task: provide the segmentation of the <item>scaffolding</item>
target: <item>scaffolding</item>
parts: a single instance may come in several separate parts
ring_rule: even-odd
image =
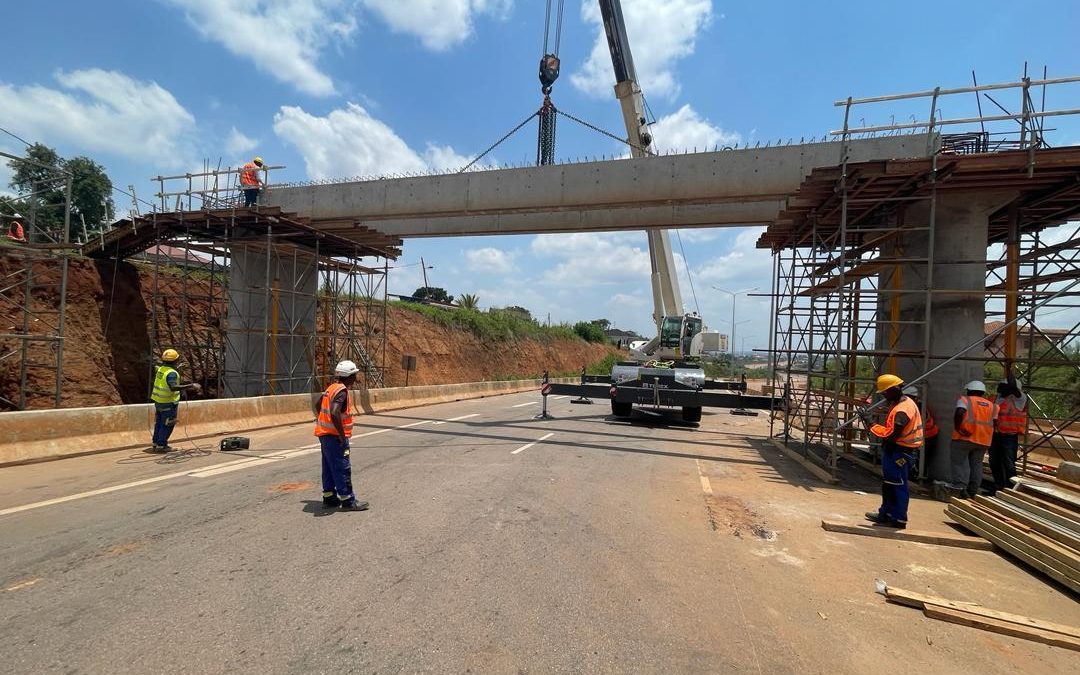
[[[357,240],[313,227],[308,219],[270,207],[245,208],[238,204],[238,186],[220,183],[236,171],[229,169],[159,179],[158,203],[181,209],[132,216],[83,249],[90,256],[128,261],[142,268],[150,286],[144,290],[148,319],[147,351],[140,358],[147,388],[158,354],[166,348],[176,348],[184,358],[186,380],[200,383],[207,398],[301,393],[320,390],[331,380],[336,362],[349,358],[360,366],[365,387],[382,387],[385,381],[387,276],[388,260],[397,256],[399,241],[366,231],[358,233]],[[180,181],[180,189],[169,189],[173,181]]]
[[[1080,427],[1080,349],[1080,323],[1073,321],[1049,334],[1038,325],[1039,319],[1076,310],[1080,290],[1059,293],[1067,283],[1080,277],[1077,230],[1061,236],[1063,224],[1080,214],[1080,148],[1049,148],[1044,120],[1080,113],[1080,109],[1045,110],[1046,87],[1080,82],[1078,77],[1046,79],[1016,82],[837,101],[844,110],[844,128],[831,133],[840,138],[838,166],[813,170],[757,244],[773,251],[773,323],[770,329],[772,388],[786,393],[788,407],[773,416],[771,430],[776,437],[836,475],[840,458],[869,468],[879,461],[877,449],[862,429],[842,423],[855,417],[871,401],[875,376],[884,372],[928,372],[932,363],[955,356],[935,352],[930,321],[934,304],[950,296],[985,297],[988,316],[1002,316],[1002,349],[967,353],[956,359],[1012,366],[1032,399],[1032,414],[1023,456],[1043,461],[1080,458],[1074,437]],[[1020,195],[990,217],[987,246],[1001,256],[949,263],[988,270],[984,288],[943,288],[935,280],[935,233],[941,196],[948,191],[1008,190]],[[858,135],[927,132],[928,142],[925,158],[852,164],[848,159],[849,141]],[[851,124],[857,105],[908,103],[925,99],[931,103],[928,119],[896,124],[855,127]],[[1003,109],[986,91],[1020,90],[1019,112],[984,116],[980,103],[984,96]],[[945,118],[940,114],[945,96],[973,95],[980,104],[978,116]],[[955,125],[978,125],[978,130],[941,133]],[[1041,88],[1043,109],[1035,109],[1033,94]],[[1043,241],[1050,227],[1058,238],[1048,245]],[[999,132],[993,123],[1016,125]],[[1061,368],[1073,371],[1072,379],[1062,376]]]
[[[0,410],[21,410],[48,401],[55,407],[61,403],[64,360],[64,344],[69,258],[74,247],[70,245],[72,174],[27,158],[0,152],[0,156],[13,165],[29,164],[41,175],[33,182],[28,193],[17,195],[3,204],[4,232],[16,211],[11,201],[21,205],[26,242],[15,242],[5,236],[2,252],[4,258],[0,278],[0,313],[6,324],[0,333],[0,377],[10,383],[17,382],[17,393],[11,398],[0,396]],[[43,197],[59,191],[63,200],[50,204]],[[46,218],[50,211],[61,211],[59,218]],[[61,223],[54,228],[46,224],[51,220]]]

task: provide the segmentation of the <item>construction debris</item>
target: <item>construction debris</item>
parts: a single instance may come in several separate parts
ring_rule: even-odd
[[[821,523],[822,528],[828,531],[897,540],[957,547],[979,550],[993,550],[993,544],[985,539],[960,534],[931,532],[906,529],[902,530],[833,521],[823,519]]]
[[[1080,652],[1080,628],[1040,620],[1018,615],[983,608],[973,604],[954,601],[887,586],[879,580],[877,584],[877,591],[885,596],[888,601],[921,609],[927,617],[1060,647]]]
[[[1054,484],[1023,478],[1016,481],[1018,487],[1000,492],[994,497],[977,497],[972,500],[952,500],[944,512],[953,520],[1075,592],[1080,593],[1080,486],[1066,487],[1069,483],[1060,480]]]

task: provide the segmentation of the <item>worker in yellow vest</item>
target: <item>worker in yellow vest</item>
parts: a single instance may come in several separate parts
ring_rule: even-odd
[[[995,427],[989,452],[989,461],[994,481],[993,492],[1011,487],[1011,479],[1016,476],[1016,466],[1020,436],[1026,433],[1028,417],[1027,405],[1028,400],[1010,368],[1007,373],[1007,378],[1000,381],[997,388],[997,422]]]
[[[983,459],[992,442],[995,421],[997,417],[997,405],[985,397],[986,387],[982,381],[972,381],[965,386],[966,394],[958,399],[954,413],[954,430],[950,446],[951,472],[951,490],[958,498],[975,497],[982,482],[983,470]]]
[[[909,491],[908,483],[910,468],[915,454],[923,446],[923,425],[920,411],[914,401],[902,392],[903,380],[896,375],[886,374],[877,378],[876,389],[891,405],[885,423],[872,425],[870,433],[882,441],[882,503],[878,511],[866,513],[864,517],[878,525],[900,529],[906,528],[908,517]]]
[[[330,384],[320,398],[314,433],[321,443],[323,502],[325,507],[339,507],[343,510],[354,511],[366,510],[369,506],[367,501],[358,500],[353,489],[350,458],[350,442],[353,426],[350,388],[355,384],[359,370],[354,362],[345,359],[336,365],[335,372],[335,381]]]
[[[197,383],[181,384],[177,368],[180,356],[176,350],[169,348],[162,353],[161,363],[155,370],[151,398],[155,408],[155,423],[152,441],[152,451],[157,452],[167,452],[171,449],[168,442],[176,423],[180,398],[183,391],[190,390],[201,393],[201,386]]]

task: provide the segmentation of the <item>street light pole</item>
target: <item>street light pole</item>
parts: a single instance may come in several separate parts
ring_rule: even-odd
[[[713,289],[722,292],[731,296],[732,300],[732,317],[731,322],[732,326],[729,344],[729,351],[731,358],[731,374],[733,380],[736,376],[735,352],[736,326],[736,300],[738,295],[748,293],[759,289],[756,287],[748,288],[737,291],[732,291],[714,286],[712,286]]]

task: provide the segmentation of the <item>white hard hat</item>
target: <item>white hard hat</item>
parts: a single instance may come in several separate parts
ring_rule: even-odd
[[[907,396],[912,396],[916,397],[919,395],[919,391],[917,387],[913,386],[906,386],[902,391],[903,394]]]
[[[979,391],[985,393],[986,389],[985,384],[981,381],[976,380],[968,383],[965,388],[968,391]]]
[[[15,218],[20,218],[24,217],[19,213],[17,212],[15,213],[14,213],[12,217]]]
[[[358,373],[359,369],[353,361],[349,360],[340,361],[335,368],[335,375],[341,377],[346,377]]]

